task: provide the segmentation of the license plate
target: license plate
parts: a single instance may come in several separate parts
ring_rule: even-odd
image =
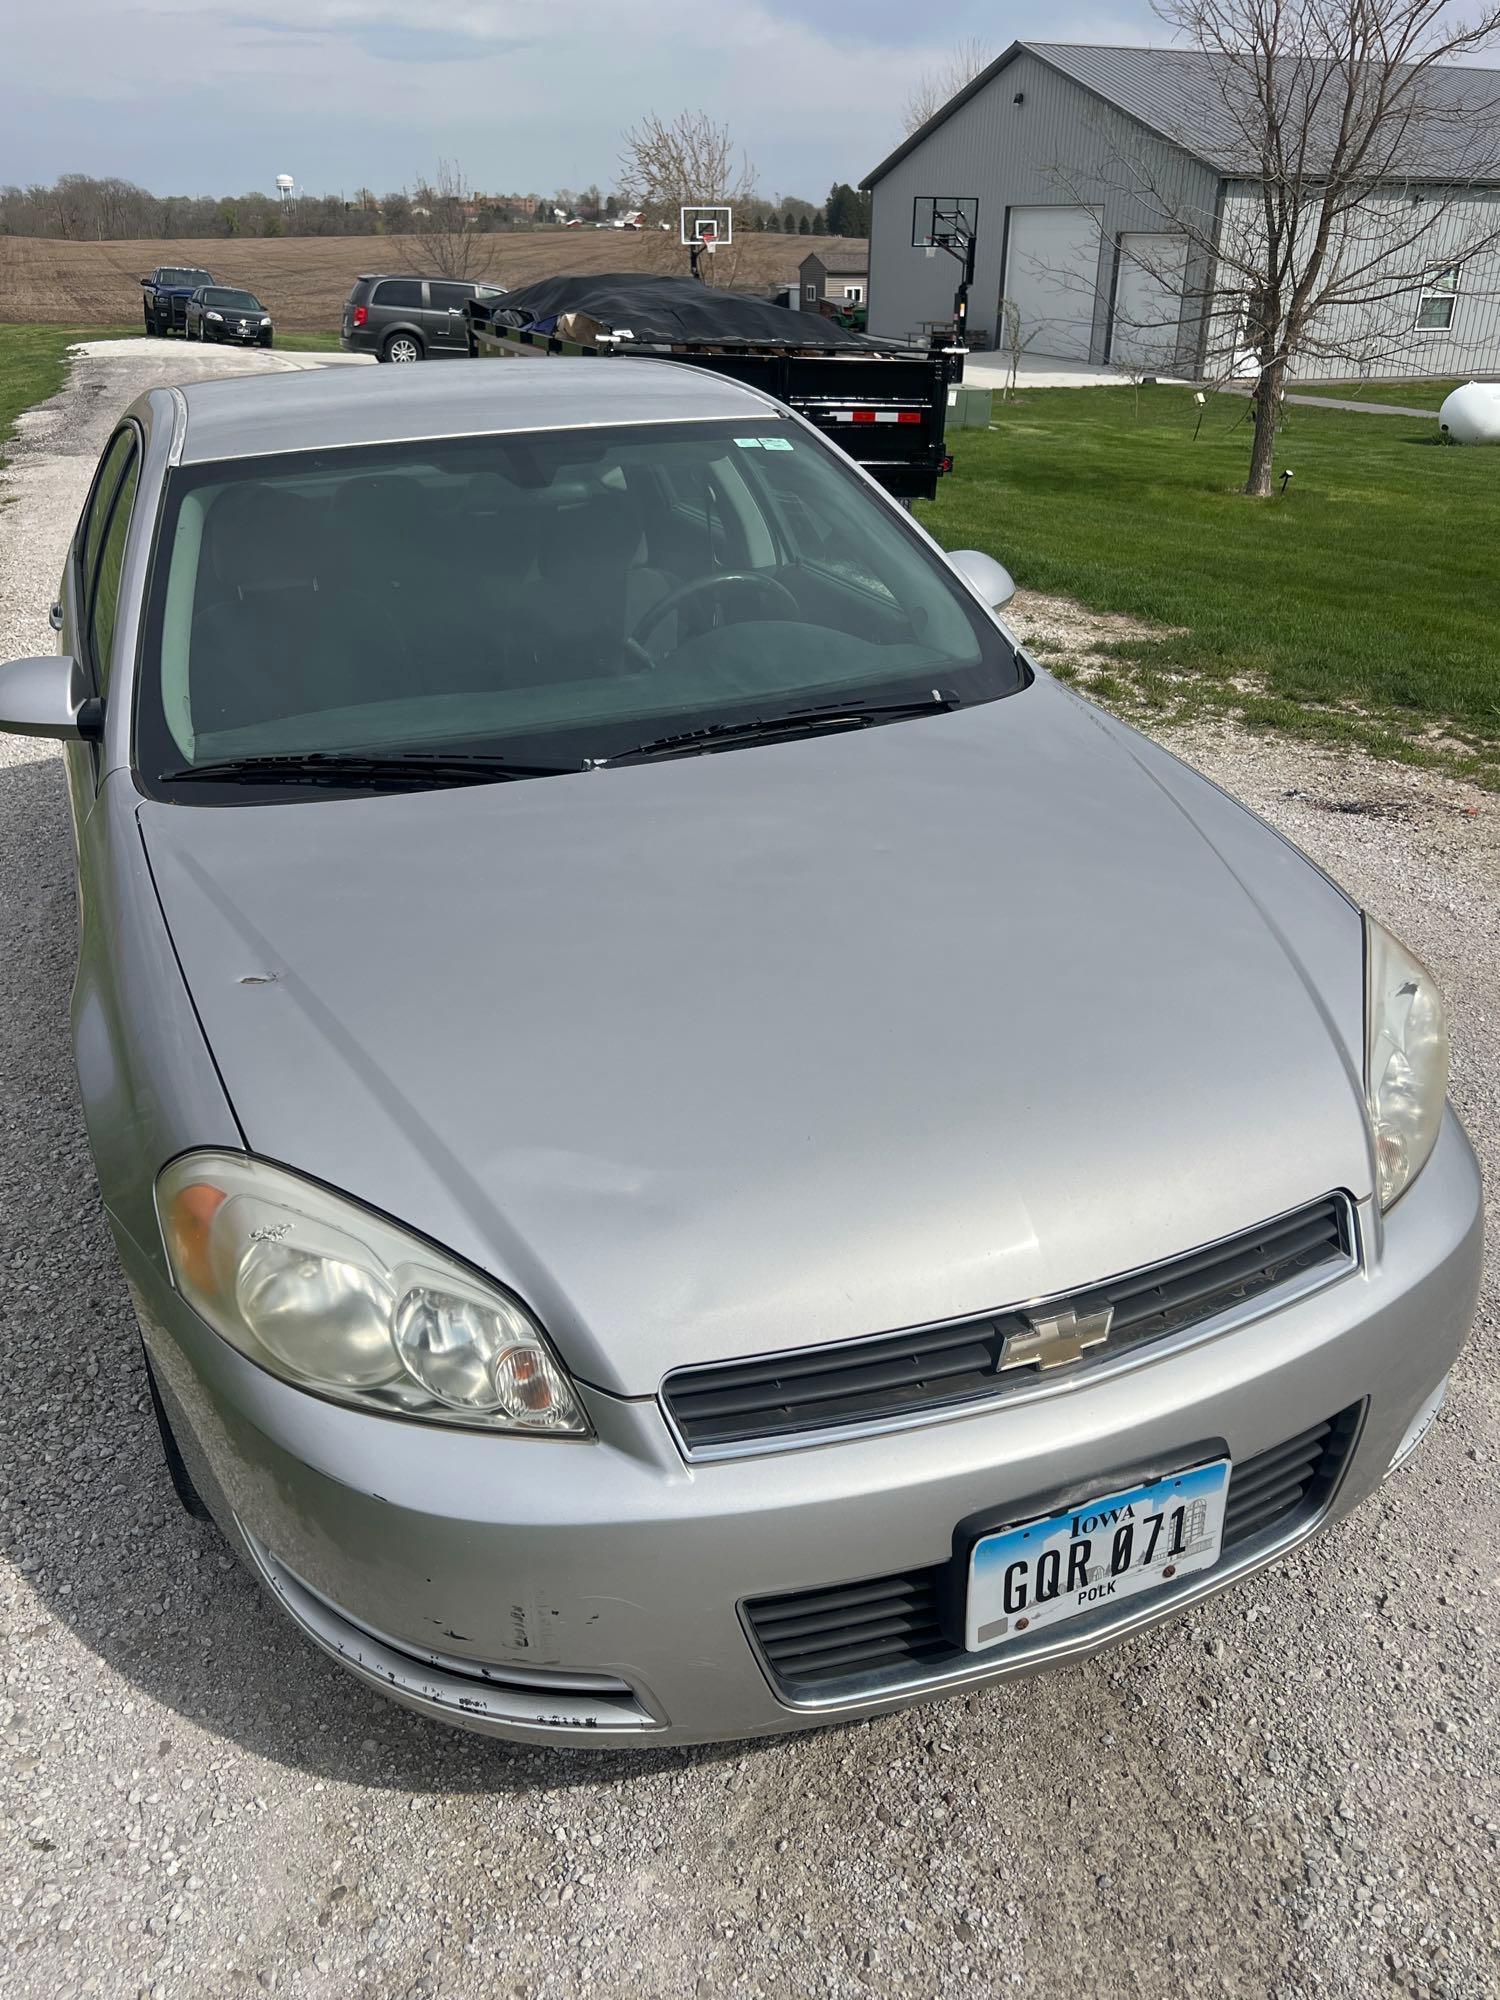
[[[966,1647],[972,1651],[996,1646],[1211,1566],[1219,1556],[1231,1464],[1225,1459],[1089,1501],[1076,1509],[997,1531],[978,1540],[970,1555],[966,1615]]]

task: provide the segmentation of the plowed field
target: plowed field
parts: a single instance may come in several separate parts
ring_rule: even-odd
[[[353,279],[362,271],[421,270],[425,263],[415,245],[391,236],[76,242],[0,236],[0,321],[108,325],[134,320],[140,312],[139,277],[159,264],[205,267],[221,282],[254,290],[284,330],[336,330]],[[583,228],[500,234],[483,240],[494,250],[492,267],[483,274],[512,287],[549,275],[631,270],[686,271],[686,254],[668,236]],[[796,278],[800,261],[813,248],[826,252],[851,247],[841,240],[755,233],[720,254],[719,275],[742,289],[759,291]]]

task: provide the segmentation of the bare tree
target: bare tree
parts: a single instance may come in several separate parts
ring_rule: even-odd
[[[1275,441],[1288,375],[1294,364],[1325,364],[1325,372],[1364,371],[1398,355],[1426,312],[1437,329],[1452,321],[1443,297],[1456,289],[1461,268],[1500,250],[1500,208],[1479,194],[1500,178],[1500,103],[1486,74],[1450,66],[1500,35],[1500,0],[1479,0],[1483,12],[1460,21],[1448,0],[1156,0],[1156,12],[1199,59],[1180,142],[1201,152],[1205,130],[1218,133],[1217,164],[1238,183],[1213,216],[1189,204],[1138,146],[1121,151],[1127,186],[1157,209],[1175,239],[1171,266],[1155,274],[1174,315],[1183,297],[1184,256],[1204,274],[1205,373],[1253,380],[1254,422],[1246,494],[1265,498],[1272,491]]]
[[[1000,344],[1005,354],[1007,370],[1002,390],[1002,401],[1012,400],[1017,395],[1019,370],[1027,350],[1037,336],[1035,331],[1028,335],[1024,331],[1022,317],[1016,304],[1009,297],[1003,297],[998,301]]]
[[[484,277],[491,267],[495,249],[494,239],[478,229],[475,196],[455,160],[440,159],[435,178],[418,184],[409,194],[407,239],[427,270],[452,278],[472,281]]]
[[[620,163],[620,193],[629,206],[641,210],[643,230],[648,233],[647,262],[676,266],[685,256],[678,246],[681,207],[690,204],[730,204],[741,210],[756,199],[756,171],[726,126],[717,125],[705,112],[683,112],[669,122],[653,113],[624,134]],[[730,248],[703,261],[703,275],[707,281],[733,286],[738,265],[739,227]]]
[[[907,136],[923,125],[987,68],[996,57],[992,46],[981,37],[966,37],[958,42],[948,60],[938,68],[922,73],[907,100],[903,112],[903,129]]]

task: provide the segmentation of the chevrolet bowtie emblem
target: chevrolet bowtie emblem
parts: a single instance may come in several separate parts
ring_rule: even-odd
[[[1080,1314],[1070,1305],[1051,1312],[1021,1313],[1028,1331],[1008,1334],[998,1366],[1001,1372],[1030,1365],[1044,1371],[1079,1361],[1085,1351],[1108,1342],[1114,1310],[1109,1304]]]

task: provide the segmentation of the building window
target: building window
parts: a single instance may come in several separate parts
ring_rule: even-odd
[[[1459,266],[1451,266],[1433,274],[1425,280],[1419,296],[1415,325],[1416,330],[1446,330],[1452,327],[1458,283]]]
[[[845,284],[844,289],[844,298],[847,303],[859,304],[863,301],[863,286]]]
[[[804,287],[804,298],[806,302],[811,303],[816,302],[818,298],[818,291],[815,284],[809,284]]]

